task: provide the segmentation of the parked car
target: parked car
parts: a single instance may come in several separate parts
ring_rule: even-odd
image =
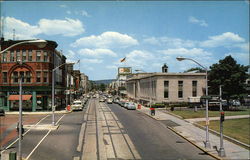
[[[108,104],[112,104],[112,99],[110,98],[108,98],[107,101]]]
[[[99,102],[105,102],[105,99],[103,97],[99,99]]]
[[[119,101],[119,105],[122,107],[124,107],[125,103],[124,101]]]
[[[71,106],[71,109],[72,111],[77,110],[83,110],[83,104],[81,100],[75,100]]]
[[[126,108],[129,109],[136,110],[136,105],[132,102],[127,102],[126,104]]]

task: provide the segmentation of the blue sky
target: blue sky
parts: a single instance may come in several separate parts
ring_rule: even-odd
[[[116,78],[118,67],[127,66],[133,69],[141,69],[148,72],[160,72],[162,64],[166,63],[169,68],[169,72],[181,72],[197,65],[189,61],[178,62],[175,58],[179,56],[192,58],[204,65],[208,67],[222,59],[228,55],[232,55],[241,65],[249,65],[249,2],[246,0],[241,1],[202,1],[198,2],[192,1],[147,1],[143,2],[137,1],[111,1],[107,2],[61,1],[33,2],[35,1],[7,2],[2,2],[1,14],[4,19],[4,37],[7,39],[13,39],[13,29],[15,29],[15,39],[31,39],[36,38],[56,41],[58,44],[57,50],[61,50],[69,62],[80,60],[80,65],[76,65],[74,69],[79,69],[93,80]],[[126,57],[126,61],[121,64],[119,60]]]

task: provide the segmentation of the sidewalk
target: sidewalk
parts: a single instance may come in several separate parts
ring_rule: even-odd
[[[139,109],[137,110],[143,113],[144,113],[157,120],[167,120],[177,125],[175,125],[171,127],[167,127],[169,128],[195,145],[206,152],[213,155],[213,156],[218,159],[222,159],[218,156],[218,152],[212,147],[216,145],[218,150],[220,147],[220,137],[211,133],[209,133],[209,138],[211,146],[211,150],[204,147],[205,135],[205,130],[199,128],[192,124],[192,123],[185,120],[169,114],[160,110],[155,109],[157,110],[155,116],[151,116],[149,108],[143,106]],[[225,148],[226,157],[221,158],[224,159],[249,159],[250,157],[250,151],[229,141],[224,139],[224,150]]]

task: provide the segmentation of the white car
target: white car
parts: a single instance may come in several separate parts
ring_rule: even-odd
[[[113,99],[109,98],[107,99],[107,103],[112,104],[112,100]]]
[[[72,111],[77,110],[83,110],[83,104],[81,100],[75,100],[71,106],[71,109]]]

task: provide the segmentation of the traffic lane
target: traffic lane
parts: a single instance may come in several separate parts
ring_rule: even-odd
[[[8,115],[8,114],[0,118],[0,136],[0,144],[2,147],[3,148],[7,147],[16,137],[17,139],[18,134],[16,130],[16,127],[19,120],[19,115]],[[23,115],[23,124],[26,125],[36,124],[37,122],[46,116],[47,115]]]
[[[83,120],[83,115],[85,111],[86,110],[83,111],[73,112],[64,116],[59,123],[60,125],[58,129],[51,132],[38,147],[30,157],[29,160],[43,160],[48,159],[52,160],[55,159],[66,160],[73,159],[73,157],[81,155],[75,150],[77,149],[79,134]]]
[[[130,110],[121,107],[116,104],[108,105],[116,115],[125,128],[126,131],[130,137],[137,149],[143,159],[214,159],[197,148],[181,137],[177,135],[170,130],[162,123],[156,120],[151,118],[144,114],[138,111]]]

